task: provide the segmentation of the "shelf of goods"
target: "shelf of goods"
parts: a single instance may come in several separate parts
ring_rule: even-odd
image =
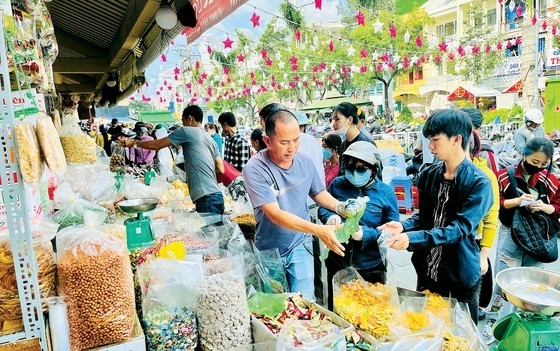
[[[1,105],[0,114],[0,151],[2,159],[0,163],[0,178],[4,203],[5,203],[7,223],[9,232],[10,244],[13,255],[19,296],[21,306],[24,331],[3,336],[0,336],[0,345],[23,340],[38,339],[42,350],[47,351],[47,343],[43,316],[40,299],[38,278],[36,272],[38,271],[36,257],[34,252],[22,178],[17,159],[14,117],[10,80],[9,75],[6,45],[2,35],[0,42],[0,101]],[[4,33],[3,21],[0,21],[0,33]]]

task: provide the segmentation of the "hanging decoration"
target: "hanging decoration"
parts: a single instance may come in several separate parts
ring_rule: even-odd
[[[516,18],[520,18],[523,14],[523,7],[522,9],[521,5],[520,3],[517,7],[516,12]]]
[[[179,70],[178,66],[176,66],[173,71],[175,76],[179,75],[180,73],[180,68]]]
[[[298,29],[296,29],[295,34],[295,38],[297,42],[300,42],[301,40],[301,31]]]
[[[531,18],[531,22],[533,26],[536,25],[537,21],[538,23],[538,19],[536,15],[536,14]]]
[[[332,52],[334,51],[334,43],[332,39],[331,39],[329,43],[329,51]]]
[[[167,59],[165,54],[161,54],[161,58],[162,62],[167,62]]]
[[[555,24],[554,26],[553,24],[552,31],[552,35],[555,36],[556,36],[558,28],[559,27]]]
[[[212,53],[212,49],[210,45],[207,46],[207,51],[210,56]]]
[[[421,35],[418,35],[416,39],[416,46],[418,47],[422,47],[422,40]]]
[[[490,45],[487,45],[485,49],[486,54],[487,53],[490,53],[492,49]]]
[[[260,26],[260,16],[257,15],[256,12],[255,10],[250,20],[252,23],[254,28],[258,26]]]
[[[224,46],[224,49],[232,49],[232,44],[235,42],[233,41],[229,38],[229,34],[226,39],[222,42]]]
[[[472,49],[473,56],[474,55],[475,55],[479,54],[480,50],[480,48],[475,44]]]
[[[514,12],[516,5],[514,0],[510,0],[509,5],[508,3],[508,7],[510,11],[510,12]]]
[[[261,49],[261,55],[263,59],[266,59],[268,57],[268,53],[266,49]]]
[[[373,26],[374,26],[374,29],[376,33],[377,33],[381,32],[384,24],[378,20],[380,19],[378,18],[377,17],[376,21]]]
[[[359,10],[357,15],[355,17],[357,21],[357,24],[360,25],[364,26],[365,24],[365,15]]]
[[[500,51],[503,49],[503,45],[502,42],[498,42],[496,45],[496,49]]]
[[[391,38],[395,38],[396,36],[397,29],[396,28],[394,24],[392,23],[389,29],[390,35]]]
[[[361,48],[363,49],[360,52],[360,58],[365,59],[367,58],[368,54],[365,48]]]
[[[322,8],[322,0],[314,0],[315,4],[315,8],[321,10]]]
[[[447,49],[448,45],[443,39],[442,42],[437,46],[439,46],[439,50],[442,52],[447,52]]]
[[[347,56],[349,57],[353,57],[356,51],[356,49],[352,46],[354,45],[350,45],[350,46],[347,50]]]
[[[237,55],[237,61],[240,62],[245,62],[245,55],[244,57],[243,53],[239,53],[241,54]]]
[[[408,44],[411,38],[411,36],[408,30],[407,30],[404,35],[403,38],[404,42]]]
[[[541,27],[543,31],[546,31],[548,24],[546,20],[543,20],[542,26]]]

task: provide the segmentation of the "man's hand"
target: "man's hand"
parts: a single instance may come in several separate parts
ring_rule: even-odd
[[[483,253],[481,250],[480,256],[480,260],[481,274],[484,275],[488,272],[489,265],[488,264],[488,259],[487,254],[483,254]]]
[[[333,215],[329,217],[326,223],[328,225],[338,225],[342,223],[341,217],[337,215]]]
[[[359,226],[359,230],[358,230],[351,236],[353,240],[357,241],[361,241],[363,238],[363,231],[361,226]]]
[[[395,221],[391,221],[379,227],[376,228],[379,230],[384,230],[390,234],[390,235],[394,236],[402,233],[404,229],[401,223]]]
[[[124,147],[129,148],[134,146],[135,140],[131,139],[126,139],[122,141],[118,141],[117,144],[118,147]]]
[[[554,206],[547,204],[543,203],[542,201],[538,201],[538,202],[528,205],[528,207],[531,211],[536,212],[540,211],[545,213],[550,214],[554,213],[555,209]]]
[[[344,246],[340,243],[336,237],[335,231],[339,229],[344,225],[340,224],[338,225],[318,225],[317,228],[318,228],[313,234],[319,238],[330,250],[341,256],[344,256]]]
[[[399,233],[401,234],[394,235],[389,239],[386,242],[389,247],[394,249],[401,250],[405,250],[408,248],[409,244],[409,238],[407,234],[405,233]]]

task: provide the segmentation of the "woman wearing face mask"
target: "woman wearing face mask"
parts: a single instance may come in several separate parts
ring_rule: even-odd
[[[343,158],[347,163],[344,176],[340,176],[334,179],[328,188],[328,192],[339,201],[368,196],[369,200],[364,214],[360,221],[360,230],[353,234],[349,242],[344,245],[346,249],[344,258],[331,252],[326,260],[328,286],[329,292],[329,308],[333,308],[333,290],[332,279],[338,271],[351,266],[355,267],[362,277],[372,283],[386,283],[386,268],[381,259],[377,242],[380,232],[376,228],[387,221],[399,221],[397,199],[391,187],[381,181],[377,177],[379,162],[373,153],[377,150],[371,143],[364,141],[359,141],[352,144],[343,154]],[[332,224],[340,224],[343,220],[333,212],[321,207],[318,212],[319,218],[323,223]]]
[[[325,173],[325,178],[326,186],[328,187],[334,178],[338,177],[339,167],[339,155],[338,153],[340,149],[342,141],[339,135],[334,134],[330,134],[325,137],[322,142],[323,156],[324,169]]]
[[[533,259],[514,243],[510,230],[515,209],[522,205],[522,201],[531,201],[527,208],[535,212],[540,211],[558,218],[560,211],[560,198],[559,183],[555,175],[549,173],[550,165],[554,150],[552,142],[545,138],[534,138],[529,140],[523,149],[521,161],[514,166],[514,174],[518,187],[518,193],[523,194],[516,198],[508,177],[507,169],[500,170],[497,174],[500,192],[500,209],[499,216],[502,226],[500,231],[497,250],[498,254],[495,266],[496,274],[509,267],[543,267],[543,264]],[[499,287],[495,286],[491,312],[497,312],[503,304]]]
[[[332,116],[335,134],[340,135],[343,139],[342,145],[338,154],[341,155],[354,143],[361,141],[371,142],[358,128],[358,121],[359,123],[358,115],[360,114],[358,108],[352,104],[347,102],[343,102],[334,109]],[[344,158],[339,167],[339,175],[345,175],[344,171],[346,166]],[[345,139],[341,134],[343,132],[344,132]],[[375,148],[375,154],[377,154],[377,150]]]

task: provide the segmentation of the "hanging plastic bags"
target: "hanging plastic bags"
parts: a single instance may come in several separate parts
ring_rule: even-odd
[[[56,129],[51,118],[49,117],[40,117],[36,123],[36,128],[38,140],[43,154],[48,167],[57,177],[62,178],[67,169],[67,164],[63,148]]]
[[[31,123],[26,122],[15,125],[15,127],[18,145],[18,157],[22,176],[24,181],[29,184],[36,184],[40,181],[42,173],[43,161],[41,155],[41,151],[38,143],[34,126]]]
[[[93,163],[97,162],[97,146],[94,139],[83,132],[79,126],[77,117],[70,114],[66,114],[63,120],[63,124],[59,131],[60,139],[67,162],[73,164]]]

